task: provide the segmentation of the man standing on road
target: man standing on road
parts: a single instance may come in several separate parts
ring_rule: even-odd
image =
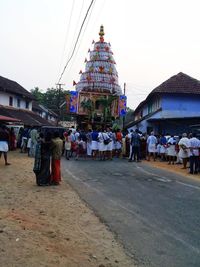
[[[199,152],[200,144],[200,140],[196,138],[196,134],[194,132],[192,135],[191,133],[191,138],[189,140],[190,145],[189,150],[190,148],[189,152],[190,160],[190,174],[197,174],[199,169]]]
[[[131,142],[132,149],[131,156],[129,160],[129,162],[131,162],[134,155],[134,161],[135,161],[139,162],[140,160],[139,156],[140,152],[139,154],[140,146],[140,139],[139,130],[137,129],[136,128],[135,132],[132,133]]]
[[[59,184],[61,180],[61,173],[60,162],[62,154],[63,146],[63,142],[61,138],[59,136],[59,132],[55,132],[54,134],[54,138],[52,140],[51,146],[52,156],[51,169],[52,173],[51,174],[51,185],[59,185]]]
[[[188,138],[187,137],[187,133],[183,133],[181,138],[178,144],[180,149],[179,152],[179,157],[182,158],[183,162],[183,169],[186,169],[187,168],[187,164],[189,156],[189,151],[190,143]]]
[[[31,156],[35,157],[35,153],[37,142],[38,137],[39,137],[37,129],[34,127],[32,127],[32,130],[30,132],[31,143],[30,154]]]
[[[5,164],[6,166],[9,165],[11,164],[9,162],[8,164],[7,158],[8,146],[9,138],[9,134],[7,130],[6,131],[6,126],[4,125],[0,125],[0,159],[3,152],[4,156]]]
[[[131,140],[133,132],[133,130],[132,128],[128,134],[129,146],[129,160],[131,158],[132,150]]]
[[[147,144],[148,156],[147,160],[150,161],[150,157],[152,153],[153,154],[153,158],[155,162],[155,155],[156,151],[157,139],[154,134],[154,132],[151,132],[151,134],[147,139]]]

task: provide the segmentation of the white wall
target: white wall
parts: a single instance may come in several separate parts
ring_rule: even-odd
[[[13,107],[15,108],[26,109],[26,100],[24,100],[24,99],[17,96],[16,95],[3,92],[0,92],[0,105],[9,106],[9,98],[10,96],[13,97]],[[32,110],[32,101],[29,101],[29,106],[28,110]],[[20,107],[17,106],[17,99],[20,99]]]
[[[5,106],[9,105],[9,97],[6,93],[2,92],[0,92],[0,105],[7,105]]]

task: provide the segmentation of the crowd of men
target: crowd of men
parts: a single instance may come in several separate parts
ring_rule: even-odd
[[[111,160],[115,157],[122,158],[127,158],[129,162],[136,161],[134,162],[139,162],[145,159],[149,161],[152,159],[166,162],[170,165],[177,164],[182,164],[183,168],[186,169],[189,162],[190,174],[196,174],[200,172],[200,157],[199,153],[200,149],[200,141],[194,133],[187,134],[183,132],[182,136],[166,135],[155,135],[152,131],[150,135],[141,133],[138,129],[125,132],[127,133],[122,133],[120,129],[114,131],[109,126],[105,129],[90,129],[86,131],[73,128],[68,129],[59,136],[63,143],[62,156],[69,160],[73,158],[77,160],[81,157],[84,158],[90,158],[94,160],[101,160],[99,161]],[[34,127],[30,128],[22,128],[16,141],[12,129],[11,129],[10,134],[7,138],[10,145],[10,149],[14,149],[18,145],[22,153],[27,152],[29,156],[35,157],[36,147],[38,143],[40,130]],[[9,165],[6,155],[5,164]],[[0,142],[3,141],[0,134]],[[0,156],[3,151],[0,151]]]
[[[168,135],[161,135],[155,136],[153,131],[150,135],[143,135],[136,129],[135,131],[131,131],[128,135],[128,139],[130,140],[130,149],[131,153],[130,154],[129,161],[132,161],[132,157],[134,156],[134,161],[138,161],[142,158],[146,159],[150,162],[151,156],[155,162],[158,158],[158,160],[163,161],[167,161],[168,165],[181,164],[183,165],[182,169],[187,169],[187,165],[189,162],[189,174],[198,174],[200,171],[200,141],[197,137],[195,133],[183,133],[182,136],[177,136],[166,134]],[[142,139],[144,139],[143,144],[143,156],[141,152],[142,150],[141,144]]]
[[[187,165],[189,162],[190,174],[196,174],[200,172],[200,158],[199,154],[200,148],[200,140],[197,138],[195,133],[188,134],[184,133],[180,136],[168,135],[170,134],[164,135],[165,134],[155,136],[152,131],[150,135],[142,134],[138,129],[122,134],[121,130],[114,131],[110,128],[102,129],[98,131],[94,129],[87,132],[76,130],[70,130],[64,133],[65,141],[65,155],[68,160],[74,156],[76,160],[81,156],[90,157],[95,160],[99,157],[99,160],[112,160],[113,157],[121,157],[128,158],[130,163],[131,161],[139,162],[144,159],[148,161],[152,158],[154,160],[165,161],[170,165],[179,164],[183,165],[183,169],[187,169]]]

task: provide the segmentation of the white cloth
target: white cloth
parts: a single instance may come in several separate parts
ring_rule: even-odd
[[[90,156],[92,155],[92,142],[87,142],[87,155]]]
[[[74,134],[75,140],[76,142],[79,138],[80,134],[79,132],[75,132]]]
[[[112,150],[116,150],[116,141],[112,141]]]
[[[99,142],[99,151],[103,152],[101,151],[107,151],[107,145],[103,145],[105,144],[103,142]]]
[[[0,152],[8,152],[8,145],[7,141],[0,141]]]
[[[163,145],[161,145],[160,149],[160,153],[163,154],[167,153],[166,152],[166,147]]]
[[[176,154],[175,145],[170,145],[170,143],[167,149],[168,154],[167,152],[168,156],[176,156]]]
[[[110,140],[109,144],[107,144],[107,151],[112,151],[113,149],[113,144],[114,140],[113,142],[114,138],[114,134],[111,132],[107,132],[107,134]]]
[[[132,150],[132,145],[129,145],[130,152],[129,153],[129,160],[131,158]]]
[[[133,132],[129,132],[131,133],[128,133],[128,137],[131,142],[131,140]]]
[[[25,147],[27,144],[27,137],[22,137],[21,148]],[[32,144],[32,141],[31,142]]]
[[[191,137],[193,138],[189,139],[189,145],[190,149],[189,152],[189,156],[199,156],[200,140],[195,137]]]
[[[176,152],[175,148],[176,140],[175,141],[174,137],[170,137],[167,142],[168,148],[167,147],[167,152],[168,156],[176,156]]]
[[[104,140],[105,140],[109,139],[109,135],[108,137],[107,133],[101,132],[100,131],[98,135],[99,145],[99,151],[107,151],[107,145],[104,144]]]
[[[151,153],[155,153],[156,151],[157,138],[153,135],[151,135],[147,138],[148,152]]]
[[[65,141],[65,150],[69,150],[67,151],[71,150],[71,142],[67,141]]]
[[[91,149],[94,150],[98,150],[98,142],[96,141],[92,141],[91,144]]]
[[[180,158],[188,158],[189,156],[189,149],[188,149],[190,145],[189,139],[186,137],[182,137],[184,138],[181,138],[178,144],[180,148],[179,155]],[[182,146],[186,147],[184,148],[184,150]]]
[[[112,151],[113,149],[113,141],[111,141],[107,146],[107,151]]]
[[[161,146],[162,145],[158,144],[156,150],[156,151],[158,154],[159,156],[161,152]]]
[[[32,143],[31,139],[32,138],[28,138],[27,148],[31,148],[31,141]]]
[[[122,149],[122,143],[118,141],[116,141],[116,149],[118,150]]]

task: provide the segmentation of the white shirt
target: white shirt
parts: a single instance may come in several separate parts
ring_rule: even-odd
[[[130,141],[131,140],[133,132],[129,132],[131,133],[128,133],[128,137]]]
[[[109,137],[107,133],[103,132],[99,132],[98,137],[99,142],[101,143],[105,142],[103,141],[109,139]]]
[[[200,140],[195,137],[191,137],[193,138],[189,139],[189,144],[190,150],[189,155],[192,156],[199,156]]]
[[[147,139],[147,144],[150,145],[156,145],[157,141],[157,139],[154,135],[150,135]]]
[[[171,136],[167,142],[168,144],[175,145],[176,141],[173,137],[172,138]]]

